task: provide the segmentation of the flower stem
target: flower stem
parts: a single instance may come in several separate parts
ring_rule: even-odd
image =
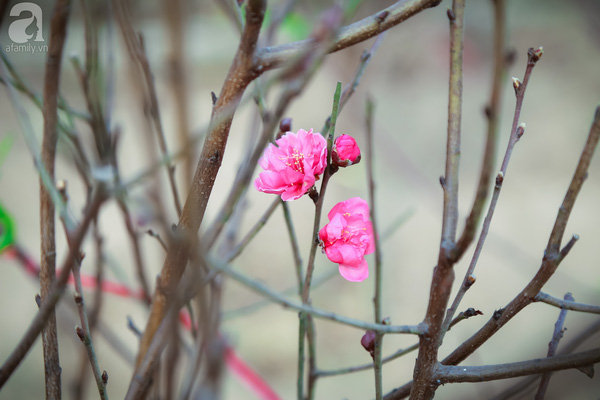
[[[367,156],[367,174],[369,194],[370,214],[373,230],[373,235],[375,239],[375,260],[374,317],[376,323],[382,323],[381,298],[382,272],[381,252],[379,242],[379,236],[377,227],[375,201],[375,182],[373,168],[373,116],[374,104],[372,100],[368,97],[366,105]],[[373,359],[375,379],[376,399],[381,400],[383,395],[382,370],[382,356],[383,334],[377,333],[375,339],[375,343]]]

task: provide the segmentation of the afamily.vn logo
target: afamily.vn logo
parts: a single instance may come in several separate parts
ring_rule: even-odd
[[[8,36],[13,43],[5,46],[5,52],[26,52],[31,53],[48,51],[48,47],[45,43],[43,35],[43,15],[41,7],[38,4],[30,2],[22,2],[14,5],[11,9],[9,14],[11,19],[8,29]]]

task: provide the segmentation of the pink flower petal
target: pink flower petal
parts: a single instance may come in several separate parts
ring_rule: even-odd
[[[361,282],[368,278],[369,274],[368,265],[364,258],[359,265],[353,266],[341,264],[339,266],[339,271],[343,278],[349,281],[354,282]]]

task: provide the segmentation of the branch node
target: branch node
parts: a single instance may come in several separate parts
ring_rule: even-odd
[[[385,10],[383,10],[375,16],[376,21],[380,24],[388,17],[389,13],[389,11]]]
[[[453,23],[456,19],[456,17],[452,9],[447,9],[447,16],[450,22]]]
[[[520,123],[517,129],[516,134],[517,140],[518,140],[523,136],[525,128],[526,128],[526,124],[523,122],[521,123]]]
[[[75,327],[75,328],[77,336],[78,336],[82,343],[85,339],[85,335],[84,332],[82,328],[78,326]]]
[[[504,178],[504,175],[502,171],[500,171],[497,176],[496,179],[495,183],[498,188],[502,186]]]

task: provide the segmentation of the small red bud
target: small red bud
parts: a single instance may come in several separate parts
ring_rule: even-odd
[[[284,134],[287,132],[292,130],[292,119],[290,118],[283,118],[280,123],[279,128],[279,129],[282,134]]]
[[[82,342],[84,341],[85,337],[83,330],[81,327],[77,326],[76,329],[76,333],[79,338]]]
[[[371,354],[372,358],[374,356],[375,344],[376,334],[373,330],[368,330],[363,336],[361,339],[361,344],[365,349],[367,351]]]

